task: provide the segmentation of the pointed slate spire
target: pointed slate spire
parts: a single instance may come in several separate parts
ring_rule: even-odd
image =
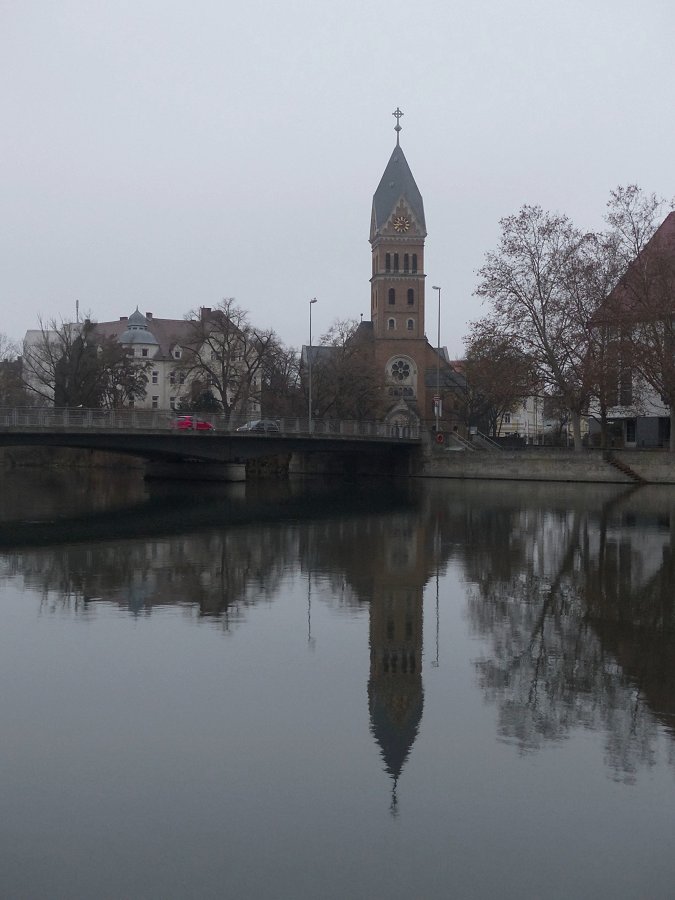
[[[417,186],[401,146],[397,144],[390,158],[373,198],[370,240],[375,238],[385,226],[401,200],[406,203],[414,217],[422,237],[426,237],[426,228],[422,196]]]

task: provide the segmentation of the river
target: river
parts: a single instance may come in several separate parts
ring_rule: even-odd
[[[443,481],[292,482],[226,486],[144,483],[136,474],[0,471],[0,772],[0,896],[10,898],[384,898],[659,898],[672,896],[675,873],[672,844],[675,797],[675,487]]]

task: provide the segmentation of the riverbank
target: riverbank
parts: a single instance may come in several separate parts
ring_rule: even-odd
[[[581,453],[555,448],[529,448],[517,451],[477,452],[441,450],[433,446],[431,453],[411,467],[410,475],[426,478],[584,483],[631,484],[637,483],[660,484],[675,484],[675,454],[659,450],[616,450],[608,456],[599,450],[585,450]],[[146,464],[140,458],[96,451],[61,448],[8,448],[0,451],[0,469],[26,468],[51,469],[90,469],[138,470],[148,475]],[[246,468],[246,479],[287,478],[289,458],[275,458],[254,460]],[[340,475],[345,473],[344,460],[329,465],[322,455],[299,467],[290,465],[294,474]],[[217,465],[211,464],[191,472],[191,479],[232,480],[227,477],[218,478]],[[368,477],[379,474],[372,460],[367,469],[360,472],[351,472],[352,476]],[[164,477],[177,478],[175,472]]]
[[[473,479],[629,484],[634,483],[675,484],[675,455],[661,450],[616,450],[608,456],[599,450],[585,450],[580,453],[570,450],[535,447],[516,451],[487,452],[437,451],[423,462],[420,476],[432,478]]]

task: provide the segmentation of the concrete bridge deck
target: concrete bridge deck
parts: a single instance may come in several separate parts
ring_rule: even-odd
[[[381,460],[385,468],[398,467],[420,446],[420,433],[377,422],[339,421],[313,421],[311,433],[306,419],[278,419],[278,431],[236,431],[243,421],[228,422],[220,416],[197,416],[215,426],[213,430],[180,430],[175,427],[176,416],[157,410],[113,410],[28,408],[24,409],[0,409],[0,447],[65,447],[119,453],[139,457],[152,462],[180,462],[241,463],[261,457],[299,454],[370,457]]]

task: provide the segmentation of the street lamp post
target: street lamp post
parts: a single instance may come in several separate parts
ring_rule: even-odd
[[[313,431],[312,408],[312,305],[317,302],[316,297],[309,300],[309,338],[308,361],[308,426],[310,435]]]
[[[437,344],[437,370],[436,389],[435,412],[435,429],[437,433],[440,431],[439,425],[441,404],[440,383],[440,354],[441,350],[440,337],[441,303],[441,286],[432,286],[432,289],[438,292],[438,321]]]

